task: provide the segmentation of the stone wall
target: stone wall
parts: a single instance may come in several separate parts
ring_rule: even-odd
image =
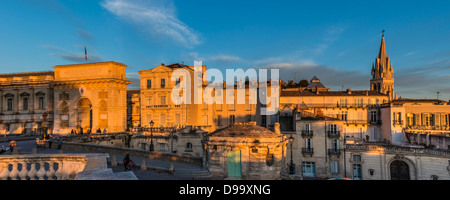
[[[168,153],[154,152],[150,152],[148,151],[129,148],[108,146],[92,144],[77,143],[69,142],[63,142],[62,147],[63,150],[69,150],[85,152],[108,153],[112,155],[124,155],[129,154],[131,157],[135,157],[151,159],[163,160],[188,163],[202,165],[203,161],[201,157],[186,156],[182,156]]]

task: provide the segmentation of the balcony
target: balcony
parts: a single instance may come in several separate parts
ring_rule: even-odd
[[[328,149],[328,155],[331,155],[329,156],[334,155],[340,156],[339,155],[341,154],[341,150],[339,149]]]
[[[313,153],[313,148],[302,148],[302,152],[303,156],[310,155],[310,157]]]
[[[369,107],[370,108],[374,107],[378,107],[381,105],[377,104],[357,103],[311,103],[309,104],[305,104],[310,108],[365,108]]]
[[[301,132],[301,136],[304,137],[312,137],[313,135],[313,131],[311,130],[302,130]]]
[[[368,123],[368,121],[366,120],[347,120],[343,123],[346,124],[361,125],[367,125]]]
[[[329,138],[340,138],[340,131],[327,131],[327,134]]]
[[[380,120],[373,120],[369,122],[371,125],[381,125],[382,123],[382,121]]]

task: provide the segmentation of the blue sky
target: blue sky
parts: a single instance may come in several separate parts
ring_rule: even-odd
[[[450,22],[449,1],[389,1],[272,1],[166,0],[35,0],[4,0],[0,8],[1,73],[51,70],[54,65],[84,63],[84,45],[88,50],[89,62],[106,61],[116,61],[128,65],[127,71],[130,80],[136,80],[138,70],[153,68],[162,63],[167,64],[181,62],[192,65],[195,59],[200,60],[210,68],[279,68],[282,80],[301,79],[309,80],[315,75],[328,87],[334,90],[343,88],[368,89],[371,65],[377,55],[381,37],[381,30],[385,29],[387,51],[394,65],[395,89],[399,96],[415,98],[436,98],[436,92],[440,92],[440,99],[450,100]]]

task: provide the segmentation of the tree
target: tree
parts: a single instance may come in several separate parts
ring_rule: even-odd
[[[306,80],[301,80],[299,83],[300,86],[303,87],[307,87],[309,84],[310,83]]]

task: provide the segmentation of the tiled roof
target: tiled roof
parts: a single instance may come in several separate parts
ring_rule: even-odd
[[[252,137],[271,136],[275,136],[279,135],[266,128],[257,125],[243,124],[236,122],[236,124],[232,126],[221,129],[215,131],[210,134],[211,137]]]
[[[444,103],[447,102],[442,100],[436,99],[419,99],[403,98],[398,98],[400,99],[396,99],[391,102],[394,103]]]

